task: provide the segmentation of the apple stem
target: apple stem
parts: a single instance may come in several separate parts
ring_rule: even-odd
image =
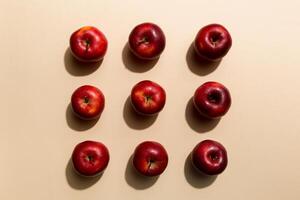
[[[143,43],[148,44],[149,42],[147,38],[145,37],[144,36],[141,40],[140,39],[138,43],[139,45]]]
[[[86,155],[86,160],[89,161],[93,161],[93,157],[88,155],[87,157]]]
[[[146,95],[145,97],[146,101],[147,102],[148,102],[152,99],[151,96]]]
[[[152,164],[154,161],[150,159],[148,162],[148,166],[147,171],[149,171],[149,169],[150,169]]]
[[[89,103],[89,99],[86,97],[84,97],[84,103],[88,104]]]
[[[213,45],[213,46],[217,46],[216,45],[220,39],[221,37],[222,36],[218,33],[217,33],[213,35],[212,34],[211,41]]]
[[[85,49],[87,52],[90,45],[90,41],[89,40],[85,40],[86,49]]]

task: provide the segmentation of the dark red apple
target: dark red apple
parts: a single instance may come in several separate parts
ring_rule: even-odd
[[[168,156],[167,152],[161,144],[157,142],[151,141],[145,141],[137,146],[134,152],[133,159],[133,165],[140,174],[147,176],[157,176],[163,173],[167,166],[168,162]]]
[[[90,120],[98,118],[101,114],[102,113],[105,106],[105,98],[102,92],[97,88],[93,86],[88,85],[84,85],[76,89],[72,95],[71,100],[71,102],[72,108],[75,114],[82,119],[86,120]]]
[[[207,118],[212,119],[220,118],[222,116],[226,114],[229,109],[231,105],[231,97],[229,91],[225,86],[220,83],[216,82],[207,82],[196,89],[193,99],[194,105],[201,115],[202,115]]]
[[[219,24],[211,24],[201,28],[196,37],[194,42],[194,46],[196,51],[201,58],[212,61],[217,61],[221,59],[226,55],[231,47],[232,43],[232,40],[230,34],[226,28]]]
[[[105,36],[101,31],[94,27],[90,26],[86,26],[79,29],[72,34],[70,38],[70,48],[72,53],[74,57],[81,61],[86,62],[96,62],[102,60],[104,56],[106,53],[108,44],[107,40]]]
[[[205,140],[196,145],[196,146],[193,150],[191,156],[193,165],[200,171],[208,175],[215,175],[219,174],[223,172],[227,166],[228,159],[226,150],[223,145],[218,142],[211,140]]]
[[[84,141],[84,142],[77,144],[73,151],[72,158],[72,162],[75,170],[80,174],[84,176],[95,176],[101,174],[106,168],[109,162],[109,152],[106,146],[103,144],[99,142],[93,141]]]
[[[166,94],[164,90],[161,86],[154,82],[147,80],[145,80],[138,83],[132,88],[131,95],[131,102],[135,110],[139,113],[145,115],[152,115],[156,114],[162,110],[165,104],[166,98]]]
[[[136,55],[138,58],[143,59],[150,60],[158,58],[163,51],[165,47],[165,41],[166,41],[164,33],[158,25],[151,23],[143,23],[138,25],[137,25],[132,31],[129,36],[129,45],[130,49],[134,55]]]

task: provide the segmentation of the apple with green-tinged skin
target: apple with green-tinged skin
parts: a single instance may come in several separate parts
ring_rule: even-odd
[[[92,120],[100,117],[100,116],[104,109],[105,105],[105,98],[101,90],[93,86],[89,85],[85,85],[76,89],[73,93],[71,99],[71,103],[72,109],[75,114],[75,115],[84,120]]]
[[[232,39],[230,34],[227,29],[223,26],[219,24],[210,24],[200,29],[194,41],[194,47],[199,57],[206,60],[211,61],[218,61],[222,59],[228,52],[230,49],[232,45]]]
[[[163,146],[159,143],[154,141],[146,141],[141,143],[136,147],[136,148],[133,155],[133,165],[138,172],[143,175],[151,177],[160,175],[164,172],[167,166],[168,162],[168,156],[167,152]]]
[[[207,175],[217,175],[221,173],[226,169],[228,161],[227,154],[227,152],[224,146],[220,143],[216,141],[210,140],[205,140],[196,145],[192,152],[191,157],[192,162],[194,167],[203,173]]]
[[[91,26],[84,26],[73,33],[70,38],[70,49],[71,51],[73,56],[80,61],[85,62],[97,62],[102,60],[106,53],[108,45],[108,42],[105,36],[100,30],[95,27]]]
[[[131,95],[131,103],[135,111],[140,114],[145,115],[154,115],[160,112],[164,107],[166,100],[166,94],[164,89],[158,84],[152,81],[148,80],[145,80],[138,83],[132,88]]]
[[[100,175],[106,168],[108,166],[109,160],[110,159],[109,152],[107,148],[103,143],[94,141],[85,141],[76,145],[76,146],[73,151],[72,156],[72,160],[73,166],[76,172],[77,172],[81,175],[89,177]]]
[[[151,60],[156,59],[160,56],[163,51],[164,50],[166,41],[165,36],[162,30],[158,25],[151,23],[143,23],[138,25],[131,31],[128,42],[129,46],[129,47],[132,53],[139,58],[145,60]]]
[[[201,115],[209,119],[217,119],[221,117],[227,113],[231,105],[231,96],[228,89],[223,85],[221,83],[215,82],[207,82],[197,88],[194,94],[193,101],[195,107]]]

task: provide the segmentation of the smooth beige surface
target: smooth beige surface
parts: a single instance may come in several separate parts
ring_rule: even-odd
[[[1,105],[0,126],[0,200],[12,200],[103,199],[107,200],[114,199],[206,199],[251,200],[255,199],[300,200],[300,162],[299,158],[300,146],[299,100],[300,96],[300,64],[299,55],[300,31],[299,0],[278,1],[264,0],[241,1],[235,0],[177,1],[157,0],[147,1],[95,0],[83,1],[1,0],[0,5],[1,70],[0,77]],[[232,34],[233,46],[226,58],[216,67],[200,67],[193,61],[188,50],[191,43],[200,27],[215,21],[226,26]],[[131,60],[125,47],[128,35],[134,26],[145,21],[151,21],[160,25],[167,37],[167,46],[161,57],[154,67],[148,66],[148,70]],[[196,87],[208,80],[214,80],[225,84],[231,91],[233,101],[230,112],[217,123],[204,123],[194,118],[189,101]],[[92,66],[90,69],[75,65],[67,50],[70,33],[84,25],[94,25],[101,29],[106,35],[109,41],[109,48],[106,56],[100,67]],[[84,180],[74,175],[68,164],[73,147],[79,142],[92,139],[104,142],[110,150],[111,160],[107,169],[100,179]],[[214,180],[204,179],[196,176],[185,161],[188,155],[196,143],[207,138],[216,139],[227,147],[229,158],[229,165],[225,172]],[[126,100],[133,85],[142,79],[150,79],[161,84],[167,90],[167,104],[156,120],[142,121],[137,119],[131,114]],[[169,164],[164,174],[156,180],[140,179],[132,173],[128,160],[136,145],[145,140],[157,140],[165,146],[169,153]],[[106,106],[102,116],[97,123],[84,123],[75,119],[68,109],[70,97],[74,89],[83,84],[92,84],[101,88],[106,98]]]

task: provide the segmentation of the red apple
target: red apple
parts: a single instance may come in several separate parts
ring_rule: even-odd
[[[143,175],[148,176],[156,176],[162,174],[166,168],[168,163],[168,156],[167,152],[161,144],[157,142],[151,141],[145,141],[137,146],[134,152],[133,159],[133,164],[137,171]]]
[[[193,99],[194,105],[201,115],[202,115],[207,118],[212,119],[220,118],[222,116],[226,114],[229,109],[231,105],[231,98],[230,94],[228,90],[225,86],[220,83],[216,82],[207,82],[196,89]]]
[[[150,60],[158,58],[163,51],[165,47],[165,36],[163,32],[159,26],[155,24],[151,23],[143,23],[138,25],[132,30],[132,31],[129,36],[129,45],[130,49],[133,53],[135,55],[139,58],[142,59]]]
[[[81,61],[86,62],[95,62],[99,61],[103,58],[106,53],[108,44],[107,40],[105,36],[101,31],[94,27],[90,26],[86,26],[79,29],[72,34],[70,38],[70,48],[72,53],[74,57]]]
[[[84,85],[76,89],[72,95],[71,100],[71,102],[72,108],[75,114],[82,119],[89,120],[95,119],[99,117],[103,111],[105,104],[105,98],[102,92],[97,88],[93,86],[88,85]]]
[[[227,166],[228,159],[227,158],[227,154],[226,150],[223,145],[218,142],[211,140],[205,140],[196,145],[196,146],[193,150],[191,156],[193,165],[200,171],[208,175],[215,175],[219,174],[223,172]]]
[[[93,141],[84,141],[84,142],[77,144],[73,151],[72,158],[73,165],[75,170],[80,174],[84,176],[95,176],[101,174],[106,168],[109,162],[109,152],[105,145],[99,142]]]
[[[152,115],[156,114],[162,110],[165,104],[166,98],[166,94],[164,90],[161,86],[154,82],[147,80],[145,80],[138,83],[132,88],[131,95],[131,102],[135,110],[139,113],[145,115]]]
[[[217,61],[221,59],[226,55],[231,47],[232,43],[232,40],[230,34],[227,30],[226,28],[221,25],[217,24],[211,24],[206,26],[201,29],[200,30],[197,35],[194,42],[194,46],[196,51],[201,58],[212,61]]]

